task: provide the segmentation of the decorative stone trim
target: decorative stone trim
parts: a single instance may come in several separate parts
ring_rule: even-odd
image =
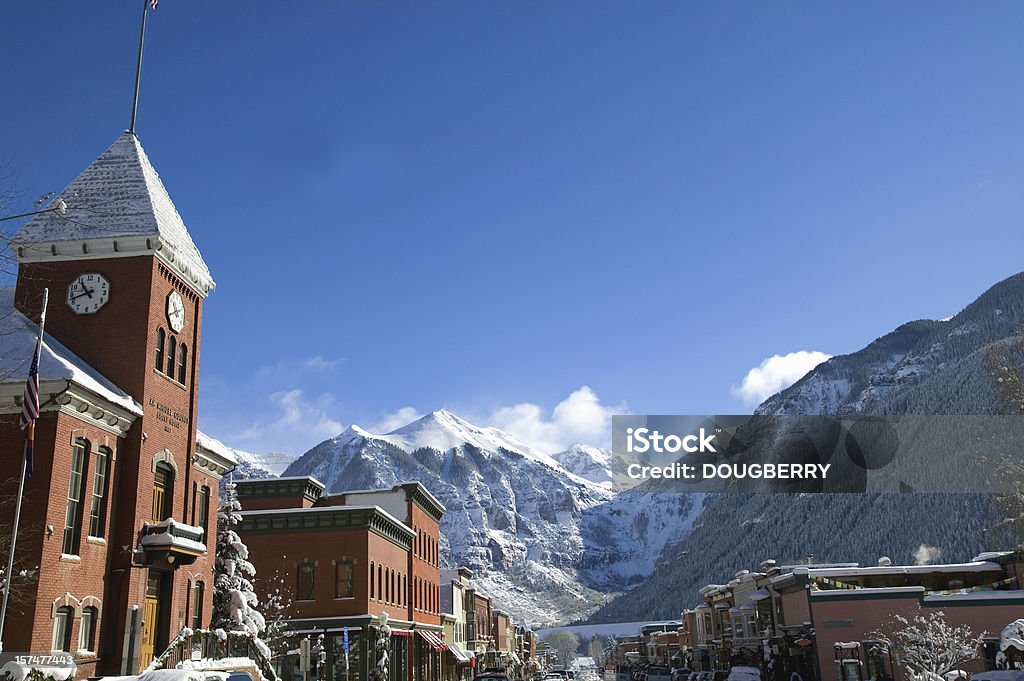
[[[173,455],[169,450],[165,449],[154,454],[152,462],[152,472],[156,472],[158,464],[162,462],[167,464],[171,467],[177,477],[178,471],[178,467]]]

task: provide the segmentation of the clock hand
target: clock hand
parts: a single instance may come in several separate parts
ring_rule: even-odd
[[[86,289],[83,292],[71,297],[72,300],[77,300],[77,299],[87,295],[91,298],[92,297],[91,292],[91,291]]]

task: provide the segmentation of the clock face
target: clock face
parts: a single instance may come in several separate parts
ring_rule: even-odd
[[[175,333],[179,332],[184,328],[185,322],[185,311],[182,298],[175,290],[168,296],[167,303],[167,314],[170,326]]]
[[[92,314],[96,312],[108,301],[110,294],[110,286],[108,281],[101,275],[97,273],[86,273],[78,276],[68,287],[66,302],[77,314]]]

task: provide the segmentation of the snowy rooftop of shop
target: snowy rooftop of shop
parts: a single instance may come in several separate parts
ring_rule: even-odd
[[[793,571],[796,575],[802,574],[814,577],[848,577],[882,575],[945,573],[961,573],[1002,572],[1002,567],[996,563],[988,561],[974,561],[966,563],[914,565],[892,565],[861,567],[833,568],[821,568],[795,567]]]

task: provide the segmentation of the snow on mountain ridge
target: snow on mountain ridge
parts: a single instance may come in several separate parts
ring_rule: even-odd
[[[584,616],[603,600],[604,594],[629,589],[649,573],[665,546],[681,539],[689,530],[694,506],[686,495],[649,495],[644,501],[619,499],[612,489],[565,469],[558,461],[496,428],[478,427],[442,409],[384,435],[375,435],[356,426],[308,451],[285,471],[285,475],[311,475],[324,482],[330,492],[389,487],[405,480],[419,480],[447,509],[441,521],[442,560],[448,566],[467,566],[506,609],[533,622],[557,622]],[[605,452],[595,449],[585,460],[601,459]]]

